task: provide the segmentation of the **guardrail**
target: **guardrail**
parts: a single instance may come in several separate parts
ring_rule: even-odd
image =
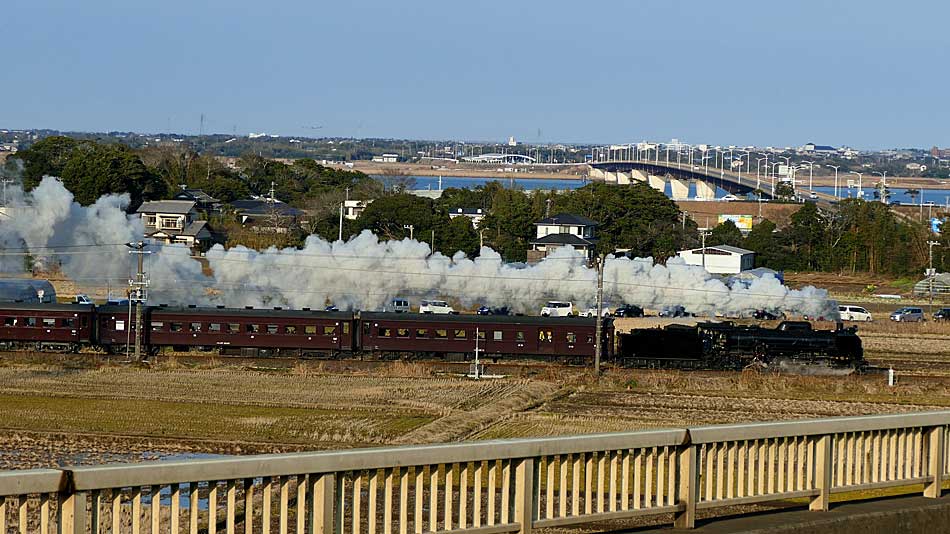
[[[502,533],[671,513],[678,528],[693,528],[697,510],[806,497],[812,510],[828,510],[831,494],[892,487],[924,486],[924,496],[938,497],[950,466],[946,444],[950,427],[950,411],[705,427],[579,436],[290,454],[4,472],[0,473],[0,532],[7,532],[8,519],[18,532],[63,533],[142,532],[145,524],[152,533],[280,532],[313,533],[414,533],[431,532]]]

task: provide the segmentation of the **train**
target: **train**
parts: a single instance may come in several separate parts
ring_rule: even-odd
[[[436,358],[459,361],[471,360],[476,351],[489,361],[535,358],[582,365],[594,361],[596,346],[596,317],[546,317],[511,315],[447,315],[411,313],[273,309],[157,305],[143,307],[142,350],[149,357],[167,351],[211,351],[225,355],[252,357],[370,358],[383,359]],[[701,369],[737,369],[753,364],[769,365],[781,361],[860,370],[865,365],[861,342],[854,329],[813,330],[808,322],[785,321],[774,329],[710,322],[689,326],[684,325],[616,331],[613,320],[605,318],[601,330],[602,360],[630,367]],[[0,349],[73,352],[90,347],[108,353],[125,352],[136,336],[135,318],[129,306],[117,305],[0,303]]]

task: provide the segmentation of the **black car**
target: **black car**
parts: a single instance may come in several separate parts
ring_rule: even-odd
[[[752,315],[754,319],[761,320],[778,320],[784,317],[766,310],[759,309],[761,310],[755,310]]]
[[[512,314],[509,308],[504,306],[502,307],[489,307],[483,305],[476,310],[476,314],[481,315],[496,315],[507,316]]]
[[[644,312],[642,308],[637,305],[624,305],[616,309],[614,313],[615,317],[644,317]]]
[[[934,321],[946,321],[950,320],[950,308],[942,308],[933,314]]]

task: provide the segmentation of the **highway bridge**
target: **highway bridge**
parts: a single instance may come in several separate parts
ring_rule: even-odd
[[[699,165],[695,163],[679,163],[673,161],[638,159],[633,160],[610,160],[591,163],[589,173],[590,179],[623,185],[637,181],[644,182],[661,191],[665,191],[668,183],[673,200],[685,200],[689,198],[690,184],[695,183],[696,189],[695,198],[713,201],[716,197],[717,188],[744,198],[747,194],[759,191],[762,199],[774,199],[774,182],[771,178],[767,180],[755,175],[744,174],[724,168]],[[815,193],[815,199],[826,207],[835,201],[834,195]],[[803,199],[809,197],[808,193],[798,189],[797,194]]]
[[[148,532],[291,532],[316,534],[457,532],[478,534],[527,533],[546,527],[584,526],[590,531],[616,530],[618,522],[639,518],[656,523],[672,516],[675,528],[693,529],[699,513],[712,517],[737,513],[737,506],[754,504],[813,510],[816,517],[833,515],[832,505],[865,500],[876,491],[888,494],[922,494],[936,505],[923,504],[928,511],[898,510],[890,517],[878,509],[872,519],[878,527],[900,520],[901,528],[866,530],[862,532],[933,532],[950,517],[950,504],[939,498],[950,471],[947,446],[950,411],[663,429],[618,433],[285,454],[258,455],[0,472],[0,530],[6,533],[8,517],[19,532],[101,533]],[[762,522],[767,514],[752,517]]]

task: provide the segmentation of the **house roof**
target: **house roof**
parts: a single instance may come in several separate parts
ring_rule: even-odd
[[[561,213],[541,220],[535,223],[535,225],[565,225],[588,226],[597,226],[599,223],[582,216],[573,214]]]
[[[207,204],[219,203],[220,200],[211,196],[202,190],[200,189],[184,189],[176,194],[174,198],[177,200],[195,200],[195,201]]]
[[[205,235],[210,235],[210,233],[207,229],[207,221],[194,221],[187,225],[178,235],[181,235],[195,237],[197,238],[203,231]]]
[[[745,249],[738,247],[727,245],[717,245],[713,246],[707,246],[705,250],[716,250],[733,254],[738,254],[742,255],[749,254],[754,254],[755,252],[751,250]],[[701,253],[705,249],[701,248],[696,248],[681,252]]]
[[[588,247],[593,245],[596,239],[585,239],[573,234],[565,233],[559,233],[555,234],[549,234],[543,237],[532,240],[529,244],[546,245],[561,245],[584,246]]]
[[[161,200],[159,201],[151,201],[143,202],[136,211],[139,213],[157,213],[186,214],[190,212],[194,209],[196,203],[192,200]]]
[[[260,216],[272,214],[274,212],[287,216],[300,216],[303,212],[284,203],[279,201],[262,200],[254,199],[247,199],[245,200],[237,200],[230,203],[232,207],[241,214],[251,216]]]

